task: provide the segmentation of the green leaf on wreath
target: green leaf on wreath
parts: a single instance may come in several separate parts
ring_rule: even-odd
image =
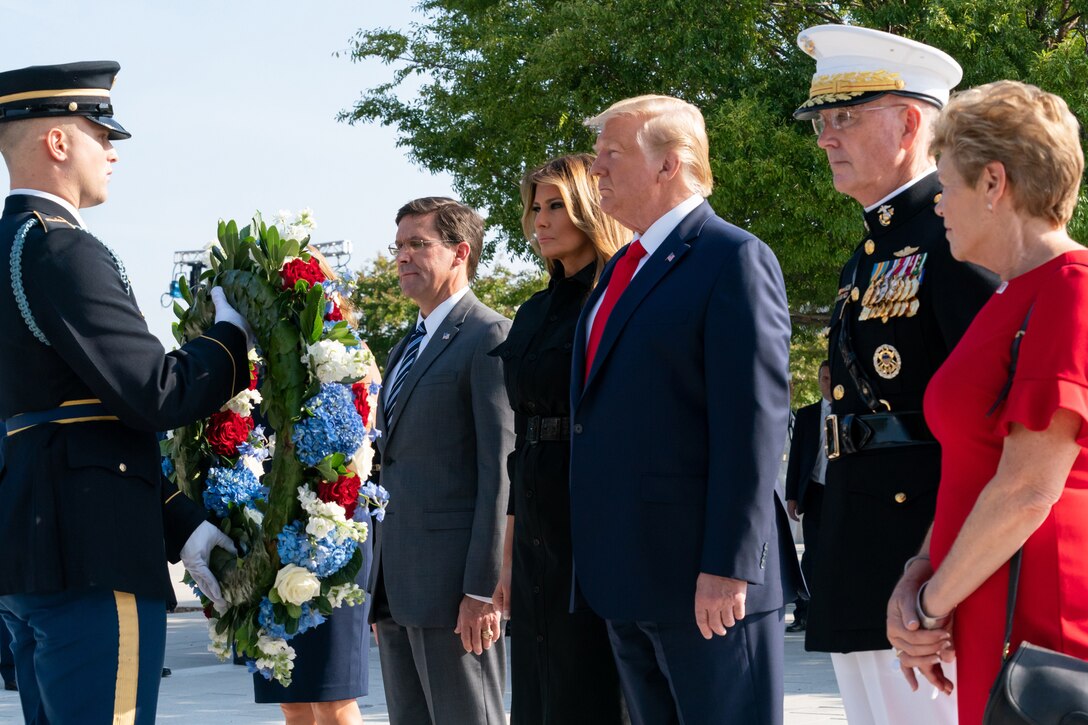
[[[178,278],[179,291],[184,301],[190,306],[192,305],[192,294],[188,282],[183,275]]]
[[[326,617],[331,615],[333,612],[333,608],[330,602],[326,597],[323,596],[316,599],[316,605],[319,612]]]
[[[279,595],[277,590],[273,588],[269,591],[268,596],[269,600],[274,604],[278,604],[282,601]]]
[[[296,620],[301,617],[302,613],[301,606],[293,603],[288,603],[286,606],[287,614],[288,612],[289,617]]]

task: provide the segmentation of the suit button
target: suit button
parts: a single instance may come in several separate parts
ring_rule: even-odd
[[[528,402],[526,405],[527,409],[532,413],[535,413],[537,406],[534,402]]]
[[[532,498],[534,494],[534,491],[530,489],[526,491],[526,498]]]
[[[532,591],[533,591],[534,594],[539,594],[541,590],[542,589],[538,586],[534,586]]]
[[[538,354],[536,353],[531,353],[526,356],[527,361],[534,361],[538,358]]]
[[[536,641],[539,642],[543,642],[544,640],[544,636],[539,634],[536,637]]]
[[[540,538],[534,538],[533,541],[533,545],[536,546],[540,546],[541,542]]]
[[[573,426],[573,430],[575,434],[581,434],[583,431],[583,426],[580,424],[576,424]]]
[[[123,473],[127,471],[127,465],[122,462],[118,464],[118,468],[121,473]]]
[[[907,500],[907,496],[904,492],[900,492],[894,495],[894,499],[896,503],[903,503]]]

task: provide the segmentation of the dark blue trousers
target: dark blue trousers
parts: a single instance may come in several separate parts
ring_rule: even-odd
[[[623,691],[633,725],[780,725],[783,721],[783,660],[784,656],[783,609],[749,615],[723,637],[703,638],[694,622],[682,624],[606,621]]]
[[[16,682],[15,676],[14,659],[13,653],[11,648],[12,638],[10,632],[4,622],[0,618],[0,674],[5,684]]]
[[[165,647],[165,601],[105,590],[86,590],[46,594],[0,595],[0,613],[12,634],[19,693],[25,721],[34,725],[66,725],[70,723],[115,723],[150,725],[154,722]]]

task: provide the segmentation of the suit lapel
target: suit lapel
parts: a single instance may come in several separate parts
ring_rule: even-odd
[[[392,419],[386,422],[387,429],[382,435],[388,440],[407,406],[418,382],[437,358],[446,350],[456,337],[470,309],[477,304],[477,300],[470,289],[453,308],[439,327],[433,334],[411,368],[399,392]]]
[[[675,267],[690,248],[690,241],[697,237],[707,219],[713,215],[711,207],[705,201],[685,217],[635,275],[617,302],[608,319],[595,355],[592,368],[586,381],[585,389],[589,388],[630,317],[650,291]],[[605,284],[599,284],[598,288],[604,288]]]

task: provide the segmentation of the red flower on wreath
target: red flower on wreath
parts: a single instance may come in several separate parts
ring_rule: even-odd
[[[250,380],[248,388],[250,390],[256,390],[258,383],[258,372],[256,364],[251,361],[249,365]]]
[[[341,310],[338,304],[334,301],[330,301],[329,304],[331,306],[329,311],[325,314],[324,319],[327,321],[342,321],[344,318]]]
[[[214,413],[210,416],[205,436],[213,451],[217,454],[231,456],[236,455],[238,445],[246,441],[254,426],[253,418],[246,416],[242,416],[229,410]]]
[[[365,426],[369,420],[370,410],[370,406],[368,400],[368,384],[362,381],[353,384],[351,387],[354,398],[355,407]]]
[[[318,496],[322,501],[340,504],[345,510],[345,517],[350,520],[356,510],[361,482],[359,476],[354,473],[348,473],[334,482],[324,481],[318,484]]]
[[[284,265],[280,272],[285,289],[293,289],[296,283],[300,280],[306,281],[308,287],[312,287],[314,283],[322,283],[327,279],[316,257],[311,257],[308,262],[300,258],[296,258]]]

